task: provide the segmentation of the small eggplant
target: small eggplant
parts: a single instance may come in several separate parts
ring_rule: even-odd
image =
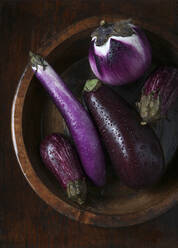
[[[101,21],[100,25],[91,35],[92,39],[91,44],[89,50],[89,60],[90,66],[95,76],[103,82],[110,85],[122,85],[134,82],[144,74],[144,73],[149,67],[151,63],[152,54],[150,45],[148,40],[143,30],[139,27],[131,23],[130,20],[124,20],[114,23],[106,23],[103,21]]]
[[[117,173],[123,183],[133,188],[139,189],[151,186],[157,182],[161,177],[165,169],[164,157],[162,149],[158,139],[151,128],[148,125],[144,126],[140,125],[141,119],[139,115],[128,103],[109,87],[94,79],[95,80],[88,80],[85,85],[83,95],[87,106],[97,126],[104,144],[110,156],[111,161],[114,166]]]
[[[52,172],[59,182],[62,187],[66,190],[68,198],[80,204],[84,204],[86,197],[86,184],[84,175],[82,170],[80,167],[80,163],[76,152],[74,148],[69,141],[60,134],[55,133],[46,137],[41,143],[40,147],[40,151],[42,159],[47,168]]]
[[[145,124],[151,122],[153,122],[159,119],[166,117],[166,115],[169,109],[178,97],[178,69],[170,67],[165,66],[161,66],[154,72],[151,75],[147,80],[142,90],[142,93],[140,101],[136,103],[138,110],[143,121],[142,120],[141,124]]]

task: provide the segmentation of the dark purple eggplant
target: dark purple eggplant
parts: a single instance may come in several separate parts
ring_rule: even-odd
[[[171,106],[176,100],[178,97],[178,69],[170,67],[165,66],[161,66],[154,72],[151,75],[147,80],[142,90],[141,100],[137,103],[137,107],[141,117],[142,117],[142,124],[147,124],[145,123],[153,122],[162,118],[166,117],[168,111]]]
[[[103,84],[96,79],[92,80],[88,80],[85,85],[83,93],[83,96],[87,106],[99,130],[101,137],[110,156],[111,161],[122,182],[133,188],[139,189],[151,186],[159,180],[165,170],[165,166],[163,152],[161,147],[159,141],[153,131],[148,125],[144,126],[140,125],[141,119],[138,113],[123,99],[109,87]]]
[[[62,187],[64,188],[67,193],[68,198],[80,204],[84,204],[86,197],[86,184],[84,174],[80,167],[80,163],[76,152],[74,148],[71,144],[68,139],[63,136],[59,134],[53,134],[48,136],[41,142],[40,149],[41,156],[44,163],[48,169],[52,172],[59,182]]]
[[[40,55],[34,54],[30,51],[30,61],[32,69],[42,85],[46,90],[55,104],[58,109],[63,116],[68,127],[74,142],[85,172],[90,179],[98,186],[103,186],[106,180],[105,171],[105,164],[104,155],[101,143],[99,139],[97,131],[87,112],[67,87],[63,81],[60,77],[50,65]]]

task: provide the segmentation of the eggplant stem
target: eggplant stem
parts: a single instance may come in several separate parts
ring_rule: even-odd
[[[38,66],[42,66],[43,68],[43,70],[45,70],[48,64],[46,62],[40,55],[36,54],[32,53],[34,52],[29,51],[30,61],[31,65],[36,68],[36,72],[38,70]]]
[[[83,179],[79,179],[74,181],[70,181],[67,185],[67,194],[69,198],[69,199],[74,200],[72,201],[79,203],[77,204],[81,205],[85,202],[86,198],[86,193],[87,189],[86,188],[86,183],[84,177]]]
[[[102,26],[106,23],[105,20],[101,20],[100,22],[100,26]]]
[[[92,80],[87,80],[86,82],[83,90],[87,92],[95,91],[101,86],[101,82],[97,79],[90,79]]]
[[[147,122],[145,121],[141,121],[140,124],[143,125],[147,125]]]

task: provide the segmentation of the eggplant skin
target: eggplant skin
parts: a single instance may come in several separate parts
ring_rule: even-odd
[[[165,170],[165,166],[163,152],[158,139],[151,128],[148,125],[144,126],[140,125],[141,119],[139,115],[129,104],[110,88],[104,84],[99,87],[95,87],[95,90],[88,92],[84,90],[83,96],[87,106],[99,130],[103,142],[110,156],[111,161],[118,175],[123,183],[132,188],[139,189],[152,186],[160,179]]]
[[[52,173],[56,178],[62,187],[66,190],[68,197],[80,204],[84,203],[86,196],[86,186],[84,174],[80,166],[80,162],[77,154],[74,147],[71,144],[69,140],[62,135],[57,133],[53,133],[45,138],[41,143],[40,147],[40,151],[41,157],[43,161],[46,166]]]

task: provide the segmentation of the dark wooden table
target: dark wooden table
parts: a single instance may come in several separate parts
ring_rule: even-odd
[[[28,59],[28,53],[31,48],[34,52],[49,37],[54,33],[58,32],[75,21],[94,15],[105,14],[124,14],[128,17],[136,16],[144,22],[150,22],[177,35],[178,33],[178,1],[170,0],[165,1],[157,0],[89,0],[20,0],[0,1],[0,58],[1,62],[0,83],[0,192],[0,248],[50,248],[64,247],[67,248],[131,248],[139,247],[150,248],[178,248],[178,206],[176,206],[167,213],[152,221],[139,225],[127,228],[109,229],[98,228],[80,224],[60,215],[42,201],[33,191],[26,181],[21,171],[16,159],[11,141],[10,122],[11,107],[13,98],[17,85]]]

